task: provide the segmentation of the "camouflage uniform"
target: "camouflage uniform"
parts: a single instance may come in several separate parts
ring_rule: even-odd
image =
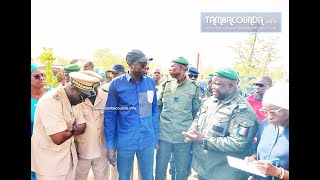
[[[224,100],[218,100],[213,96],[209,97],[202,103],[196,118],[189,129],[189,130],[194,129],[200,132],[204,135],[203,144],[194,144],[192,167],[201,177],[212,180],[236,180],[245,179],[245,174],[244,172],[229,166],[227,160],[227,155],[243,159],[249,152],[251,143],[258,130],[259,121],[254,111],[245,99],[239,95],[239,90],[237,89]]]

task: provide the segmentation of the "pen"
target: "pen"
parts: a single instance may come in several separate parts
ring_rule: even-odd
[[[281,160],[279,158],[275,158],[270,160],[268,160],[272,163],[277,162]]]

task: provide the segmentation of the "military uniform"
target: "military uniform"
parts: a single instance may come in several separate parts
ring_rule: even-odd
[[[39,100],[35,114],[34,131],[31,140],[31,170],[36,172],[37,178],[41,176],[63,176],[68,174],[72,176],[66,177],[67,178],[74,179],[75,172],[78,159],[73,136],[61,144],[58,145],[53,142],[49,136],[50,135],[63,131],[67,129],[67,123],[73,123],[74,121],[78,124],[86,123],[80,110],[78,115],[74,113],[74,107],[72,107],[64,90],[64,87],[60,87],[52,90],[43,95],[41,99]]]
[[[104,132],[104,111],[107,98],[107,93],[99,88],[94,105],[87,99],[82,103],[78,105],[81,109],[83,113],[86,123],[86,130],[83,134],[77,135],[75,137],[77,152],[78,152],[79,162],[77,166],[76,179],[87,179],[89,171],[92,165],[96,168],[93,168],[94,174],[96,180],[101,179],[108,179],[109,169],[110,164],[107,162],[106,153],[106,140]]]
[[[181,163],[176,168],[176,179],[187,179],[190,161],[191,157],[192,143],[187,143],[184,141],[184,137],[181,133],[187,130],[190,126],[200,106],[200,87],[193,81],[186,78],[182,83],[179,83],[177,79],[173,77],[173,79],[166,81],[162,86],[158,100],[158,104],[160,115],[159,121],[160,125],[159,134],[159,147],[156,158],[156,180],[160,180],[165,179],[167,166],[171,155],[174,156],[175,161]],[[182,57],[177,57],[173,62],[187,66],[188,65],[188,61]]]
[[[184,83],[179,84],[175,78],[167,81],[162,85],[162,91],[159,96],[158,101],[158,105],[161,109],[160,118],[160,122],[159,139],[165,141],[172,143],[185,143],[184,136],[181,135],[182,131],[186,131],[191,124],[193,120],[193,116],[197,113],[200,106],[200,100],[199,96],[200,92],[200,89],[195,82],[188,79],[185,79]]]
[[[244,98],[239,95],[239,90],[237,89],[224,99],[220,100],[213,96],[208,97],[201,105],[196,117],[189,130],[193,129],[199,131],[204,136],[202,144],[195,143],[194,146],[192,168],[203,178],[210,180],[233,180],[248,179],[244,177],[247,174],[242,171],[229,166],[227,160],[227,156],[233,156],[242,159],[249,154],[251,143],[258,130],[259,121],[255,113],[248,102]],[[232,75],[228,75],[226,76],[237,78]]]
[[[38,102],[35,114],[34,127],[33,134],[31,138],[31,170],[35,172],[37,180],[70,180],[75,179],[76,167],[78,162],[78,158],[73,135],[77,132],[77,125],[86,123],[82,111],[77,109],[75,105],[80,103],[85,98],[79,93],[82,93],[88,97],[96,94],[93,90],[93,85],[99,82],[98,78],[79,72],[71,72],[70,74],[71,84],[64,87],[58,87],[44,94]],[[61,144],[54,141],[50,135],[56,135],[54,139],[57,139],[60,135]],[[83,132],[85,126],[80,126]],[[69,129],[72,123],[72,131]]]

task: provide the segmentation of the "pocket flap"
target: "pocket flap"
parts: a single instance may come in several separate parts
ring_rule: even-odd
[[[243,118],[236,118],[236,120],[241,126],[246,127],[252,127],[254,125],[254,121],[246,119],[242,117]]]

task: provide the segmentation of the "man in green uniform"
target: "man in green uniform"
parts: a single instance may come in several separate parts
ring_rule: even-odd
[[[258,118],[248,102],[244,98],[239,95],[239,90],[237,87],[238,75],[236,71],[230,68],[220,68],[215,73],[212,82],[212,96],[208,98],[202,103],[195,119],[187,132],[183,132],[186,142],[194,142],[193,158],[192,167],[198,174],[199,180],[237,180],[246,179],[243,171],[230,167],[227,161],[227,156],[231,156],[243,159],[249,152],[252,141],[257,132],[259,124]]]
[[[171,62],[169,73],[173,79],[167,81],[163,84],[159,95],[158,104],[160,116],[159,123],[160,121],[159,138],[158,144],[159,146],[156,157],[156,173],[155,180],[166,180],[166,172],[171,153],[174,157],[176,164],[180,164],[176,168],[176,174],[175,179],[180,180],[186,180],[188,175],[188,163],[191,157],[192,143],[188,143],[184,141],[184,137],[181,133],[189,128],[200,106],[200,89],[195,82],[186,78],[186,72],[188,68],[188,61],[183,57],[178,57]]]

